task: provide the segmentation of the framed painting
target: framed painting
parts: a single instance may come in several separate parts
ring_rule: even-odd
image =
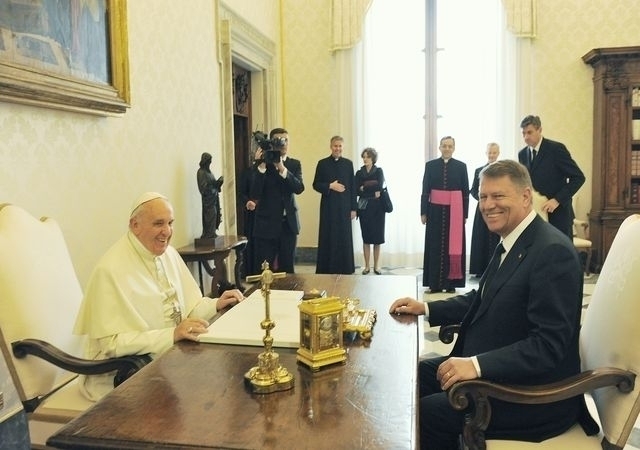
[[[0,101],[12,102],[100,115],[119,115],[125,113],[130,104],[127,30],[126,25],[126,0],[0,0]]]

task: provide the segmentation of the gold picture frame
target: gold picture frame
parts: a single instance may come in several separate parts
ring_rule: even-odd
[[[130,106],[130,99],[126,0],[95,0],[89,1],[71,0],[60,7],[60,3],[47,0],[36,0],[29,2],[14,0],[0,0],[0,36],[0,101],[10,102],[106,116],[124,114]]]

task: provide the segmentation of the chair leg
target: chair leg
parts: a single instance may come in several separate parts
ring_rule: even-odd
[[[585,264],[585,275],[590,275],[590,265],[592,253],[593,252],[592,248],[590,248],[587,250],[587,254]]]

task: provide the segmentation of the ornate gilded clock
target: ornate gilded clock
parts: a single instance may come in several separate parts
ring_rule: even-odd
[[[299,306],[300,314],[300,346],[297,352],[297,360],[301,363],[316,371],[325,366],[338,363],[344,363],[346,359],[346,352],[343,341],[343,312],[344,304],[337,296],[327,298],[318,298],[302,301]]]

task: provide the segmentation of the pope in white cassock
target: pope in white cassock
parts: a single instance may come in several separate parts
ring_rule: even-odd
[[[173,230],[173,209],[167,198],[158,193],[147,192],[134,202],[131,211],[128,232],[108,250],[98,263],[90,278],[76,322],[74,333],[87,336],[86,358],[99,359],[149,353],[154,357],[170,348],[175,342],[185,339],[197,341],[198,335],[207,331],[208,322],[218,310],[237,303],[244,298],[238,289],[225,291],[218,299],[203,297],[198,285],[177,251],[169,244]],[[82,391],[91,400],[97,400],[113,389],[114,373],[102,375],[83,376],[81,380]]]

